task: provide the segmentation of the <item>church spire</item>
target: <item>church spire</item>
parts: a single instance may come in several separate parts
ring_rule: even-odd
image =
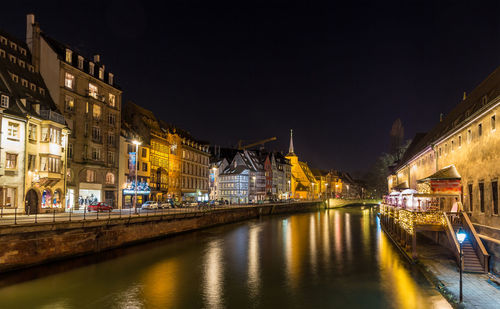
[[[293,138],[293,131],[291,128],[290,133],[290,141],[289,150],[289,154],[294,154]]]

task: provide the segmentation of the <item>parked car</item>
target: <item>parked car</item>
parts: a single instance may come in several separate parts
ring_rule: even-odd
[[[150,210],[154,209],[158,209],[158,203],[155,201],[146,201],[146,202],[142,204],[141,209],[150,209]]]
[[[159,208],[165,209],[169,208],[173,208],[173,205],[171,204],[174,204],[168,201],[164,202],[159,204]]]
[[[113,207],[103,202],[99,202],[94,204],[89,205],[87,209],[89,211],[87,212],[95,211],[99,212],[104,211],[112,211]]]

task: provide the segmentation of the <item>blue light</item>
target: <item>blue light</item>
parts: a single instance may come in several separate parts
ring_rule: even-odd
[[[459,229],[456,234],[457,239],[460,244],[464,243],[463,242],[466,238],[467,234],[461,229]]]

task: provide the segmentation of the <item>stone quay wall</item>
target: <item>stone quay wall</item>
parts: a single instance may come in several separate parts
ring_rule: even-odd
[[[218,209],[209,211],[180,214],[150,216],[114,218],[107,220],[103,220],[45,223],[0,227],[0,272],[4,272],[73,257],[101,252],[107,250],[190,231],[254,218],[267,215],[311,211],[324,208],[324,202],[306,202],[304,203],[282,204],[265,204],[261,206],[223,209]]]

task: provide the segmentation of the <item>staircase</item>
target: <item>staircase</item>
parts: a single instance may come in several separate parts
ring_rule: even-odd
[[[458,217],[455,215],[447,215],[445,212],[445,219],[447,223],[446,231],[451,247],[455,250],[453,250],[457,259],[457,264],[459,264],[460,257],[459,253],[460,245],[457,240],[455,234],[460,229],[464,230],[467,234],[467,236],[462,244],[463,268],[463,272],[476,273],[488,273],[488,260],[489,256],[477,234],[467,214],[463,212],[460,212]]]

